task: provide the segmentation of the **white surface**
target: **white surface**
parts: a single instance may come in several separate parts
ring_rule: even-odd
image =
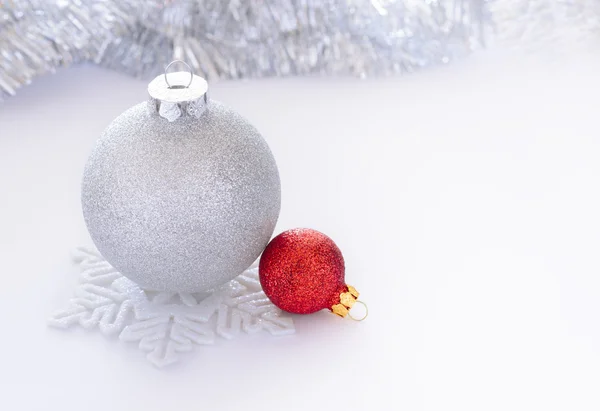
[[[356,286],[371,309],[369,319],[362,323],[341,320],[326,312],[296,318],[297,335],[280,338],[257,335],[202,348],[186,363],[159,372],[133,348],[81,330],[64,332],[46,327],[46,317],[70,297],[77,272],[67,257],[72,247],[88,241],[79,206],[79,181],[88,151],[105,126],[119,113],[146,97],[146,83],[96,68],[76,68],[40,79],[0,107],[0,244],[3,278],[0,294],[2,364],[0,368],[1,408],[8,410],[343,410],[599,410],[600,375],[600,227],[598,98],[600,61],[569,56],[560,60],[518,61],[512,58],[483,56],[450,66],[394,79],[279,79],[211,84],[211,97],[231,104],[256,124],[270,143],[280,167],[283,189],[282,213],[278,231],[297,226],[315,227],[331,236],[345,253],[348,283]]]

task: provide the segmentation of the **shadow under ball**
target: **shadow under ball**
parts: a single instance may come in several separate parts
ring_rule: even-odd
[[[152,101],[136,105],[122,114],[111,123],[97,143],[85,167],[82,186],[82,204],[84,218],[93,241],[105,259],[124,275],[146,289],[163,291],[186,292],[208,291],[231,280],[245,270],[257,259],[268,243],[274,230],[280,210],[280,180],[275,160],[266,142],[254,127],[233,110],[218,102],[207,100],[206,110],[197,118],[187,114],[171,122],[158,114]]]

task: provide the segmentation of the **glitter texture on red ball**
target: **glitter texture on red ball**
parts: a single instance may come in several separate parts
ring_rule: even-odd
[[[280,234],[271,241],[264,251],[260,259],[259,270],[260,282],[265,293],[276,306],[287,312],[302,314],[309,314],[326,308],[330,309],[335,305],[340,303],[340,294],[348,291],[344,278],[345,272],[344,260],[341,252],[334,242],[327,236],[315,230],[299,228],[287,231]]]

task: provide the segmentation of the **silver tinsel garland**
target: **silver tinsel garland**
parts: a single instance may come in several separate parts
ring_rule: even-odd
[[[597,42],[600,32],[600,0],[493,0],[489,5],[489,12],[493,19],[492,22],[498,42],[530,51],[548,48],[553,49],[568,47],[580,47]]]
[[[209,79],[312,74],[348,74],[362,76],[404,72],[449,61],[465,55],[483,44],[484,31],[493,31],[501,41],[530,43],[541,38],[561,39],[565,32],[588,33],[599,30],[600,0],[243,0],[0,0],[0,97],[15,94],[16,90],[37,76],[71,64],[88,61],[139,77],[149,78],[162,70],[165,64],[174,59],[182,59],[190,63],[197,73]]]
[[[0,0],[0,94],[14,94],[18,88],[37,76],[74,63],[89,61],[140,77],[148,77],[161,71],[166,63],[173,59],[183,59],[190,63],[197,73],[209,79],[310,74],[340,74],[367,75],[409,71],[434,64],[444,63],[467,53],[480,43],[484,0],[195,0]]]

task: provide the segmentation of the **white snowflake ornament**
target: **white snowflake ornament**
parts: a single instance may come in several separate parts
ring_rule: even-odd
[[[273,305],[262,290],[258,278],[258,268],[253,266],[233,280],[211,293],[175,293],[146,291],[119,273],[96,251],[84,248],[78,248],[73,259],[81,266],[81,282],[65,309],[56,312],[49,320],[51,327],[66,328],[75,325],[88,329],[96,328],[106,336],[117,335],[121,341],[138,343],[139,349],[147,353],[147,359],[159,368],[179,361],[181,353],[192,351],[195,345],[214,344],[216,335],[230,340],[242,332],[253,333],[264,330],[273,335],[293,334],[295,330],[292,318]]]

